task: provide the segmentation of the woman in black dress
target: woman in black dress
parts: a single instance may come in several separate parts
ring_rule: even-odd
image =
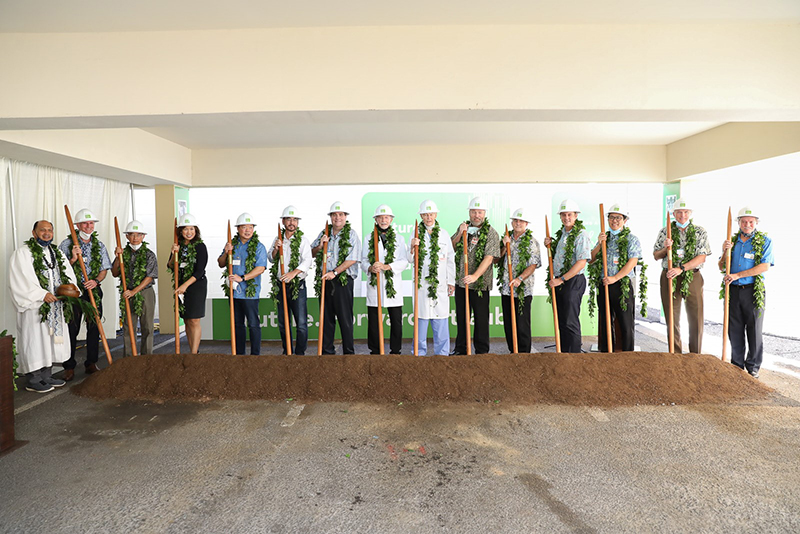
[[[207,249],[202,240],[200,230],[196,223],[196,218],[189,213],[180,218],[178,225],[179,239],[179,245],[173,245],[168,267],[172,271],[174,254],[178,252],[179,268],[179,285],[175,294],[184,296],[181,316],[184,320],[190,352],[194,354],[198,353],[201,336],[201,327],[200,320],[205,314],[205,305],[207,290],[207,279],[205,275],[205,270],[208,258]]]

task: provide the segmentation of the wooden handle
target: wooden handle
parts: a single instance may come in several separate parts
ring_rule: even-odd
[[[319,309],[320,307],[319,316],[318,351],[318,355],[322,355],[324,321],[325,301],[325,289],[326,281],[324,276],[321,281],[320,299]],[[324,275],[327,271],[328,253],[328,241],[325,241],[323,245],[323,255],[321,268]],[[327,238],[329,234],[330,225],[326,223],[324,233]]]
[[[419,338],[419,327],[418,323],[419,305],[418,299],[419,295],[419,243],[414,248],[414,293],[413,302],[414,306],[413,311],[414,318],[413,341],[413,354],[416,356],[420,355],[418,346]],[[419,222],[415,221],[414,239],[419,239]]]
[[[510,242],[505,245],[506,250],[508,269],[510,300],[510,306],[512,318],[513,353],[518,354],[518,349],[517,328],[516,319],[514,289],[511,285],[511,281],[513,280],[512,261],[511,254]],[[509,238],[508,226],[506,224],[505,229],[505,237]]]
[[[466,322],[465,326],[466,332],[466,349],[467,355],[472,355],[471,322],[471,317],[469,299],[469,284],[465,283],[465,292]],[[464,274],[465,277],[469,275],[468,252],[468,236],[465,230],[463,237]],[[468,220],[466,224],[470,224]]]
[[[607,352],[609,353],[613,352],[612,335],[610,302],[608,285],[603,284],[605,297],[605,317],[607,341]],[[603,277],[604,278],[608,276],[607,262],[607,252],[606,243],[604,240],[601,247],[602,251]],[[599,206],[600,215],[601,233],[605,235],[605,221],[604,206],[601,202]]]
[[[175,251],[173,256],[174,278],[174,288],[175,292],[174,299],[174,322],[175,336],[174,340],[175,350],[175,354],[180,354],[180,327],[179,304],[179,296],[177,292],[179,285],[180,267],[178,259],[178,251]],[[174,220],[174,245],[178,245],[178,236],[177,217]]]
[[[722,341],[723,347],[721,360],[724,362],[727,361],[727,355],[729,323],[729,301],[730,285],[725,282],[724,301],[723,337]],[[727,223],[727,240],[730,241],[732,234],[732,217],[731,208],[729,208]],[[726,279],[730,272],[732,247],[726,251],[726,269],[725,273]]]
[[[669,297],[667,323],[669,352],[674,353],[674,324],[673,285],[672,279],[667,277],[667,281],[669,290]],[[671,219],[669,211],[667,211],[666,220],[667,238],[671,241],[672,237],[671,230]],[[672,245],[670,244],[667,248],[667,255],[668,271],[673,268],[672,259]]]
[[[136,337],[131,314],[129,299],[126,297],[124,301],[127,323],[131,345],[132,353],[134,356],[138,355],[136,344]],[[123,293],[127,292],[127,287],[124,262],[122,252],[116,256],[119,263]],[[122,248],[119,227],[117,217],[114,218],[116,242],[118,250]]]
[[[556,353],[561,353],[560,342],[560,332],[558,318],[555,288],[550,286],[554,325],[554,333],[556,349]],[[551,275],[551,281],[555,279],[552,250],[551,246],[548,246],[548,255],[549,267]],[[547,216],[545,216],[546,236],[550,241],[549,223]]]
[[[284,325],[286,349],[287,355],[292,355],[290,324],[290,319],[288,309],[286,286],[285,282],[281,281],[283,310],[284,318]],[[282,244],[279,248],[280,275],[282,278],[285,273],[283,248]],[[280,222],[278,225],[278,237],[281,242],[283,241],[283,234]]]
[[[374,274],[376,274],[377,299],[378,317],[379,345],[379,354],[384,356],[384,342],[383,319],[381,300],[381,283],[380,270]],[[373,230],[373,245],[375,258],[375,262],[380,261],[379,256],[378,233],[378,227],[376,223]]]
[[[235,323],[234,298],[232,284],[230,278],[233,274],[233,250],[231,249],[228,253],[227,266],[229,280],[228,281],[229,304],[230,318],[231,355],[236,355]],[[227,244],[232,246],[232,236],[230,219],[228,220],[227,237]]]

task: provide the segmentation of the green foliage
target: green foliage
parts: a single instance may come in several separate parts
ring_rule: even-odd
[[[390,264],[394,261],[396,249],[396,234],[393,227],[389,226],[385,232],[387,237],[386,244],[386,254],[383,263]],[[386,294],[387,298],[392,298],[396,296],[396,292],[393,279],[394,274],[391,270],[383,271],[385,278]],[[374,246],[369,246],[368,259],[371,265],[377,261]],[[369,284],[373,287],[377,287],[377,278],[376,273],[369,273]],[[377,232],[380,232],[379,227]]]

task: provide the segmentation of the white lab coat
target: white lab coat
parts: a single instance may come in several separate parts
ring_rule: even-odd
[[[431,236],[426,230],[425,225],[420,225],[420,247],[425,246],[426,253],[423,264],[419,266],[419,276],[421,285],[417,292],[419,299],[418,311],[420,319],[444,319],[450,317],[450,298],[448,294],[448,285],[455,285],[455,254],[449,234],[440,227],[439,234],[438,285],[435,299],[431,299],[428,295],[428,284],[426,280],[431,263],[430,253],[431,245]],[[408,260],[413,270],[413,248],[409,246]]]
[[[381,307],[395,307],[403,305],[403,290],[402,271],[408,267],[406,243],[402,235],[396,233],[395,259],[390,265],[393,276],[393,285],[396,293],[393,298],[386,298],[386,270],[380,273]],[[377,307],[377,288],[369,284],[370,274],[368,270],[371,264],[369,260],[369,252],[373,247],[373,232],[371,231],[364,239],[361,253],[361,268],[367,275],[367,290],[366,301],[368,307]],[[384,262],[386,252],[379,238],[379,249],[377,261]]]
[[[61,324],[61,335],[57,337],[47,322],[42,322],[39,310],[48,291],[41,287],[33,267],[33,257],[26,244],[12,254],[10,263],[9,284],[12,301],[17,311],[17,326],[18,372],[22,374],[38,370],[68,360],[70,356],[70,343],[68,327],[63,315],[63,308],[57,319]],[[60,280],[57,263],[53,271],[46,271],[50,284],[49,292],[55,294],[56,287],[62,283],[76,283],[73,269],[58,248],[54,247],[58,256],[66,267],[67,280]]]

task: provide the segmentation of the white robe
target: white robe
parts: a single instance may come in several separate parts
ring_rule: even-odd
[[[42,322],[39,310],[48,291],[42,288],[33,267],[33,256],[26,244],[12,254],[10,262],[9,283],[12,301],[17,311],[17,326],[18,372],[23,374],[38,370],[68,360],[70,356],[70,343],[68,327],[62,313],[58,315],[61,322],[61,336],[56,336],[46,322]],[[53,295],[60,281],[57,264],[60,259],[65,265],[68,279],[62,282],[76,284],[73,270],[59,249],[55,246],[57,257],[54,271],[55,279],[49,278]]]
[[[402,271],[408,266],[406,245],[403,236],[396,234],[395,259],[390,265],[393,273],[393,286],[396,292],[394,298],[386,298],[386,271],[381,272],[380,280],[381,292],[381,307],[403,307],[403,290]],[[361,269],[367,274],[367,289],[366,302],[368,307],[377,307],[377,287],[370,285],[369,281],[370,277],[368,270],[371,264],[369,260],[369,252],[373,246],[373,233],[369,232],[368,236],[364,238],[362,249]],[[386,252],[379,238],[379,251],[377,261],[384,262]]]
[[[430,252],[431,246],[430,242],[432,238],[423,224],[420,228],[420,248],[424,244],[426,253],[423,264],[419,266],[419,277],[422,284],[417,292],[419,299],[418,311],[420,319],[445,319],[450,317],[450,298],[448,294],[448,285],[455,285],[455,253],[448,233],[440,227],[439,234],[438,285],[435,299],[431,299],[428,295],[428,284],[425,279],[429,274],[431,261]],[[413,269],[413,247],[409,247],[408,260]]]

